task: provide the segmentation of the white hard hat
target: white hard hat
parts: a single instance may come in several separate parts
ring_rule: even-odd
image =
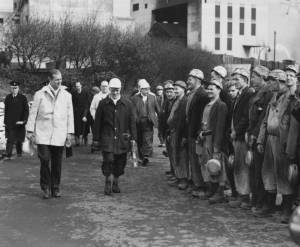
[[[116,78],[112,78],[109,82],[109,87],[112,88],[121,88],[121,83],[120,79]]]
[[[189,74],[189,76],[197,78],[201,80],[205,79],[204,78],[204,75],[202,71],[198,69],[192,69]]]
[[[214,67],[213,70],[214,71],[218,74],[224,79],[227,75],[227,71],[224,67],[219,65],[219,66]]]
[[[150,86],[148,82],[144,79],[139,80],[139,84],[138,82],[140,89],[150,88]]]

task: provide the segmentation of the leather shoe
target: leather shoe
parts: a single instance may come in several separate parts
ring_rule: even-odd
[[[59,190],[57,189],[53,190],[52,191],[52,197],[56,198],[60,198],[61,196],[61,194]]]
[[[105,182],[104,194],[107,195],[111,195],[112,191],[112,187],[111,182],[108,178]]]

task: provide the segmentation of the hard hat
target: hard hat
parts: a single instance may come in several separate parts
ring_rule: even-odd
[[[159,85],[156,87],[156,90],[163,90],[163,86]]]
[[[212,71],[214,71],[218,74],[219,74],[224,80],[227,75],[227,71],[224,67],[219,65],[219,66],[214,67]]]
[[[211,159],[207,161],[206,166],[207,170],[210,175],[215,176],[219,175],[221,171],[221,164],[219,160],[215,159]]]
[[[270,72],[268,77],[269,79],[272,78],[276,80],[282,81],[286,81],[287,80],[286,73],[283,71],[278,69],[274,69],[276,70],[273,70]]]
[[[109,82],[109,87],[112,88],[121,88],[121,83],[120,79],[116,78],[112,78]]]
[[[186,82],[182,81],[178,80],[180,81],[176,81],[174,84],[174,86],[178,86],[184,89],[185,91],[187,87],[187,86]]]
[[[253,72],[257,73],[257,74],[265,79],[268,77],[269,73],[269,69],[267,67],[260,65],[256,66],[253,70]]]
[[[174,88],[173,83],[167,83],[166,85],[165,83],[164,90],[171,90],[169,89],[174,90]]]
[[[194,77],[198,79],[202,80],[204,79],[204,75],[202,71],[198,69],[192,69],[189,74],[189,76]]]
[[[240,75],[247,78],[249,82],[250,76],[249,71],[243,68],[237,68],[232,72],[232,76],[238,74],[236,75]]]
[[[148,82],[144,79],[139,80],[139,84],[138,82],[140,89],[142,89],[150,88],[150,86]]]
[[[222,83],[217,80],[214,79],[212,80],[207,84],[210,85],[214,85],[221,89],[223,89],[223,87]]]
[[[287,67],[286,65],[285,71],[291,71],[297,74],[298,72],[298,67],[297,69],[296,65],[288,65]]]

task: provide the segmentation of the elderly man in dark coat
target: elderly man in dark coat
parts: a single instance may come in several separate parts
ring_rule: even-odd
[[[158,127],[158,117],[160,112],[160,108],[157,101],[156,96],[150,93],[150,86],[148,82],[144,79],[139,81],[140,89],[140,93],[136,94],[132,99],[134,110],[136,115],[137,127],[137,132],[138,136],[137,143],[139,155],[140,159],[142,163],[142,166],[146,166],[149,162],[148,158],[152,155],[153,151],[153,127]]]
[[[82,86],[80,82],[76,82],[75,86],[76,88],[75,92],[72,93],[72,98],[74,115],[75,137],[75,141],[77,146],[79,146],[80,142],[80,136],[82,135],[85,145],[87,142],[87,136],[89,132],[88,116],[90,103],[90,97],[88,93],[82,89]]]
[[[29,108],[28,103],[26,98],[23,94],[19,93],[19,83],[13,80],[10,84],[12,93],[8,95],[5,99],[5,110],[4,115],[5,132],[7,140],[6,149],[5,159],[7,160],[11,159],[13,147],[14,144],[16,144],[17,155],[20,156],[22,155],[22,144],[25,138],[25,126],[27,122],[29,113]]]
[[[94,132],[93,140],[95,146],[99,146],[102,151],[103,158],[102,171],[106,178],[104,191],[105,195],[111,195],[111,193],[120,193],[120,189],[118,183],[118,178],[123,175],[127,160],[127,152],[130,152],[131,140],[133,143],[136,139],[136,127],[135,116],[133,111],[133,107],[131,102],[120,95],[121,87],[121,80],[114,78],[109,81],[110,94],[105,99],[101,100],[98,106],[95,117]]]

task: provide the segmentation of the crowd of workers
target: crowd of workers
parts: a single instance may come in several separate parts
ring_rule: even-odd
[[[283,70],[276,69],[271,71],[267,68],[260,65],[252,69],[251,74],[245,68],[236,68],[229,77],[225,68],[217,65],[212,71],[210,80],[205,80],[203,72],[199,69],[191,69],[187,81],[176,81],[168,80],[156,87],[156,94],[152,93],[150,84],[144,79],[139,80],[137,90],[129,97],[121,95],[122,82],[117,78],[113,78],[109,81],[102,81],[99,88],[94,86],[92,99],[79,82],[75,83],[75,91],[70,94],[62,84],[62,76],[59,70],[51,70],[49,74],[49,83],[36,93],[30,111],[25,97],[19,91],[19,82],[11,82],[12,93],[5,98],[5,123],[7,142],[4,159],[11,159],[13,144],[16,144],[18,157],[22,155],[22,144],[26,133],[28,139],[37,144],[38,156],[41,162],[40,183],[44,198],[60,197],[60,183],[63,146],[69,147],[74,133],[76,146],[80,145],[81,135],[84,145],[88,142],[87,137],[91,128],[93,136],[92,151],[101,149],[103,158],[102,169],[105,179],[104,194],[120,193],[118,179],[124,172],[127,160],[127,153],[131,151],[132,146],[137,145],[140,166],[147,167],[153,153],[153,129],[158,127],[159,146],[167,148],[163,153],[169,158],[170,170],[166,172],[169,185],[186,191],[196,198],[207,200],[210,204],[227,203],[232,207],[251,210],[256,217],[269,217],[277,210],[276,199],[278,194],[282,195],[281,212],[281,222],[287,223],[292,211],[293,204],[297,202],[299,182],[298,175],[299,155],[300,101],[297,77],[298,70],[295,65],[289,65]],[[226,189],[231,189],[231,195],[226,197],[224,193]]]

